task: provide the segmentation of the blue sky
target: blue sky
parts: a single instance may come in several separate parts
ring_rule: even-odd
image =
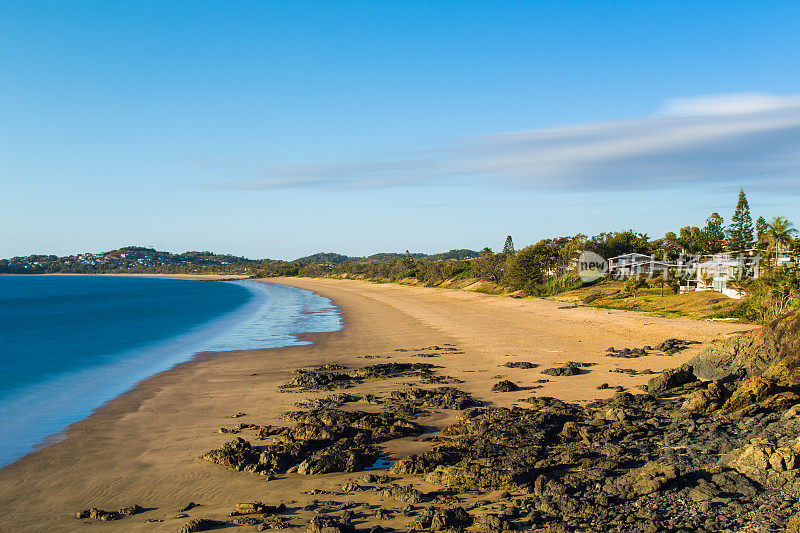
[[[550,236],[633,228],[656,237],[685,225],[701,225],[712,210],[729,220],[740,185],[748,192],[754,216],[786,216],[800,224],[800,4],[795,2],[85,2],[0,1],[0,225],[0,257],[37,253],[74,253],[137,244],[175,251],[205,249],[257,257],[292,258],[325,249],[359,256],[379,251],[437,251],[460,247],[500,246],[510,232],[519,246]]]

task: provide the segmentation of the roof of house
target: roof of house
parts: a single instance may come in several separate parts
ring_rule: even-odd
[[[636,253],[627,253],[629,254],[624,254],[609,258],[609,261],[615,259],[626,257],[645,257],[652,258],[654,257],[646,254]]]
[[[668,267],[675,266],[675,265],[661,261],[653,260],[651,261],[645,261],[633,262],[620,265],[614,265],[609,268],[627,268],[639,266],[656,265]]]

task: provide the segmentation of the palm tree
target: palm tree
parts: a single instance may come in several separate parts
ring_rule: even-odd
[[[793,223],[784,217],[778,216],[767,224],[765,238],[768,245],[767,249],[770,256],[774,249],[776,265],[780,253],[782,249],[789,248],[793,241],[793,234],[797,234],[797,230],[793,228]]]

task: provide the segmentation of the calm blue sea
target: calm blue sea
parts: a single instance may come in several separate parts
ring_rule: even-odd
[[[0,466],[17,460],[72,423],[85,417],[108,400],[132,388],[140,380],[191,358],[197,352],[279,347],[305,343],[297,338],[298,333],[333,331],[341,329],[340,315],[329,299],[301,289],[252,281],[223,282],[132,277],[76,276],[7,276],[0,276],[0,419],[3,429],[0,435]]]

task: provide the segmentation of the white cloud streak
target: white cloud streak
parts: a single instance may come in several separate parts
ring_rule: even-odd
[[[320,186],[341,188],[388,187],[446,182],[455,183],[477,179],[526,189],[572,191],[650,190],[696,185],[735,184],[769,184],[770,188],[797,193],[800,189],[800,95],[776,96],[758,93],[747,93],[677,99],[666,102],[660,114],[655,117],[588,124],[576,126],[498,134],[458,140],[451,148],[429,150],[422,156],[412,154],[404,158],[273,167],[254,179],[219,186],[228,189],[265,189]]]

